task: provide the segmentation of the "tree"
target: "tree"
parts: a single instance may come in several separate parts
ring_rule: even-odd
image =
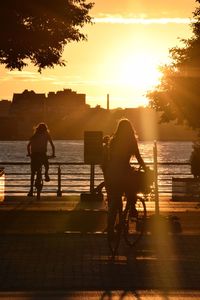
[[[170,49],[169,53],[171,60],[169,64],[161,67],[162,76],[160,84],[154,90],[147,93],[147,96],[150,100],[150,106],[161,112],[161,122],[167,122],[175,119],[179,123],[185,123],[194,129],[200,129],[200,7],[197,7],[194,12],[193,15],[194,20],[191,22],[192,32],[193,33],[191,38],[182,40],[183,46]],[[200,0],[196,0],[199,4]]]
[[[91,18],[88,14],[94,3],[86,3],[86,0],[6,0],[1,3],[0,16],[0,63],[5,65],[5,67],[11,70],[14,69],[22,70],[28,63],[28,59],[36,66],[38,67],[39,71],[47,67],[53,67],[56,65],[65,65],[65,61],[62,59],[62,55],[65,45],[73,41],[86,40],[86,35],[80,32],[80,29],[87,23],[91,23]]]

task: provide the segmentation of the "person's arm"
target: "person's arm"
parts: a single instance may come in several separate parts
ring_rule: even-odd
[[[135,156],[140,166],[145,170],[147,169],[147,167],[144,162],[143,158],[141,156],[138,146],[136,139],[134,142],[135,146]]]
[[[48,139],[52,149],[52,155],[54,158],[55,154],[55,148],[54,144],[50,135],[49,134]]]

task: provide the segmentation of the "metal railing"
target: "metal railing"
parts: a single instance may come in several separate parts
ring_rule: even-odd
[[[89,192],[91,188],[91,166],[83,163],[50,162],[50,173],[51,182],[44,182],[43,191],[41,192],[45,195],[55,195],[60,196],[70,194],[79,194],[85,192]],[[5,171],[5,195],[25,195],[28,193],[30,181],[30,163],[26,162],[0,162],[0,166],[3,166]],[[185,178],[187,177],[192,178],[189,162],[182,163],[172,162],[157,162],[158,189],[159,197],[166,197],[170,199],[172,196],[172,177],[178,177]],[[103,181],[103,175],[99,166],[95,165],[94,168],[94,181],[93,183],[95,187],[101,182]],[[153,161],[146,164],[153,168]]]

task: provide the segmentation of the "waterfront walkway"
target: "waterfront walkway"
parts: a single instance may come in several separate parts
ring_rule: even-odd
[[[173,299],[200,299],[200,208],[198,203],[166,203],[161,205],[161,215],[176,214],[180,220],[183,231],[179,234],[163,234],[159,236],[146,235],[135,248],[129,249],[122,240],[116,260],[112,261],[110,256],[104,231],[106,224],[106,202],[80,202],[78,197],[73,196],[69,198],[44,198],[39,202],[34,199],[23,197],[9,197],[0,207],[0,298],[10,299],[13,297],[23,299],[39,299],[44,297],[54,299]],[[154,204],[147,203],[149,213],[153,214]]]

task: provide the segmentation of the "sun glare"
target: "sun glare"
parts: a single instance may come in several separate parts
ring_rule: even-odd
[[[155,57],[149,54],[144,54],[143,53],[135,55],[124,58],[123,62],[120,64],[119,68],[120,80],[123,85],[132,85],[134,89],[142,90],[145,92],[144,93],[149,89],[158,84],[161,76],[161,74],[158,69],[159,62],[157,61]]]

